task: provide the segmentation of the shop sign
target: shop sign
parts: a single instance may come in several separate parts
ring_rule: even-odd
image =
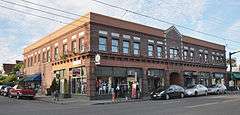
[[[95,64],[97,65],[101,64],[100,63],[101,58],[99,54],[98,53],[95,57]]]
[[[77,61],[73,61],[73,65],[78,65],[82,64],[81,60],[75,60]]]

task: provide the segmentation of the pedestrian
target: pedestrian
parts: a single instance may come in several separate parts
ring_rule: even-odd
[[[54,101],[59,101],[59,94],[58,90],[55,90],[54,93]]]

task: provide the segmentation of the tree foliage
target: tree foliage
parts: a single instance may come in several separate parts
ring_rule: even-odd
[[[232,64],[232,67],[236,67],[237,66],[236,59],[232,58],[231,60]],[[230,65],[230,59],[227,59],[226,61],[227,65]]]

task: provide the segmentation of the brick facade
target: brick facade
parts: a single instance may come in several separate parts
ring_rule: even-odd
[[[150,70],[155,69],[164,71],[163,77],[164,86],[172,84],[178,84],[184,86],[185,84],[185,72],[193,72],[190,74],[201,73],[210,73],[213,78],[215,73],[219,73],[224,76],[226,72],[225,57],[225,46],[220,45],[182,35],[178,31],[175,27],[171,27],[167,30],[163,30],[142,25],[117,19],[93,13],[90,13],[79,19],[44,38],[24,49],[25,74],[33,74],[38,72],[42,73],[43,78],[42,83],[42,89],[43,93],[49,88],[53,79],[56,75],[57,71],[64,69],[64,77],[68,82],[69,88],[68,92],[70,93],[75,83],[75,79],[73,73],[73,68],[85,68],[84,76],[86,76],[86,94],[84,95],[92,99],[99,97],[96,93],[98,89],[95,87],[98,87],[96,81],[104,79],[109,82],[117,82],[113,80],[123,79],[119,77],[109,77],[96,75],[96,71],[98,67],[116,67],[126,69],[126,72],[129,72],[129,68],[137,68],[141,70],[143,75],[140,79],[142,94],[148,94],[151,88],[151,80],[154,82],[158,82],[148,75]],[[63,49],[63,44],[67,44],[68,54],[58,60],[54,60],[55,53],[54,50],[57,46],[59,51],[58,50],[59,57],[62,57]],[[99,38],[103,33],[106,40],[106,51],[99,51]],[[137,42],[140,46],[140,55],[134,55],[133,43]],[[118,42],[118,47],[117,45],[118,53],[112,52],[112,39],[116,39]],[[123,41],[128,41],[129,43],[128,54],[123,54]],[[72,47],[72,41],[76,39],[77,48],[77,52],[73,54]],[[100,65],[95,65],[95,55],[98,54],[101,56]],[[43,55],[49,50],[51,53],[49,62],[47,62]],[[148,56],[149,53],[148,48],[149,44],[153,47],[152,56]],[[84,41],[83,43],[84,50],[80,51],[80,39]],[[159,57],[160,53],[158,53],[158,47],[162,47],[161,57]],[[83,84],[84,77],[82,75],[81,80],[81,84]],[[186,58],[184,58],[183,51],[186,51]],[[78,24],[81,27],[71,26]],[[38,60],[39,54],[40,56],[40,60]],[[175,50],[172,53],[171,49]],[[116,73],[116,70],[111,72]],[[193,51],[193,56],[191,57],[192,53]],[[200,54],[203,56],[200,58]]]

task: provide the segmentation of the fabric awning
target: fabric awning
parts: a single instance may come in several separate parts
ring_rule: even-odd
[[[19,80],[19,82],[28,82],[41,81],[41,74],[32,74],[34,75],[29,75]]]

